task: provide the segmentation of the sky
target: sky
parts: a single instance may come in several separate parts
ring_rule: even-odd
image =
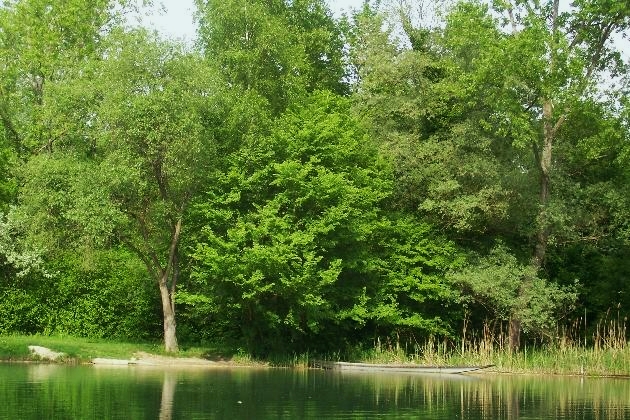
[[[182,39],[189,42],[195,38],[195,27],[192,16],[195,8],[192,0],[155,0],[156,6],[153,8],[157,11],[144,19],[147,25],[157,30],[168,37]],[[339,15],[343,12],[347,12],[352,8],[359,8],[362,4],[364,0],[328,0],[329,5],[334,14]],[[163,8],[163,11],[158,11]]]
[[[144,18],[145,25],[154,28],[167,37],[181,39],[191,44],[195,37],[195,25],[193,21],[194,4],[194,0],[155,0],[154,13]],[[348,12],[354,8],[358,8],[363,4],[363,0],[327,0],[330,7],[334,14],[339,16],[344,12]],[[620,49],[625,62],[630,60],[630,47],[627,41],[619,37],[614,40]]]

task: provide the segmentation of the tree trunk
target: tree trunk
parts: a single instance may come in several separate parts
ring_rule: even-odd
[[[173,231],[169,251],[168,262],[166,268],[160,271],[159,285],[162,303],[164,322],[164,338],[165,350],[168,352],[178,352],[178,345],[176,335],[175,303],[174,298],[179,271],[178,264],[177,251],[181,230],[182,222],[180,217],[173,226]]]
[[[164,338],[165,350],[168,352],[178,352],[178,345],[176,335],[176,331],[175,308],[172,294],[168,287],[166,280],[167,273],[165,274],[160,281],[159,285],[162,303],[164,323]]]
[[[509,322],[508,342],[509,350],[514,353],[519,351],[520,346],[520,339],[521,321],[516,317],[512,317]]]
[[[540,270],[544,265],[549,236],[549,219],[548,208],[551,195],[550,190],[551,179],[550,177],[552,165],[552,153],[556,127],[554,126],[553,117],[553,104],[551,100],[547,99],[543,99],[543,121],[544,129],[542,150],[536,152],[540,174],[539,209],[537,217],[537,229],[533,254],[532,263],[536,270]],[[509,328],[509,345],[510,351],[515,352],[519,350],[520,344],[520,339],[521,321],[518,316],[514,316],[510,319]],[[532,278],[524,278],[518,293],[520,299],[525,289]]]
[[[539,269],[543,267],[545,258],[549,234],[549,220],[548,209],[550,197],[550,175],[552,163],[552,153],[555,131],[553,120],[553,105],[551,100],[545,99],[543,102],[543,114],[544,134],[543,145],[539,160],[540,178],[540,189],[539,202],[540,208],[538,218],[538,229],[534,253],[533,262],[536,268]]]

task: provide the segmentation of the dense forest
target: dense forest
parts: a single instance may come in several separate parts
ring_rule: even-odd
[[[630,313],[630,84],[628,57],[621,52],[630,28],[630,3],[604,0],[518,0],[435,2],[368,3],[348,16],[335,18],[324,0],[196,0],[197,43],[192,46],[128,24],[127,16],[142,7],[128,0],[6,0],[0,8],[0,334],[60,334],[133,340],[164,340],[166,351],[178,351],[178,343],[229,341],[258,354],[282,351],[326,352],[383,342],[419,343],[433,338],[456,344],[487,329],[501,330],[511,350],[530,342],[547,343],[567,336],[588,341],[594,331],[613,321],[623,324]]]

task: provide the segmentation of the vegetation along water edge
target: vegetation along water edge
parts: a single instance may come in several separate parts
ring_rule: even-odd
[[[151,359],[156,365],[175,366],[179,364],[168,360],[200,360],[216,362],[218,366],[309,368],[314,360],[335,362],[343,360],[384,365],[459,366],[489,366],[475,374],[493,373],[510,374],[523,374],[630,377],[630,349],[626,346],[618,348],[609,346],[597,348],[587,348],[578,345],[550,346],[527,349],[514,354],[507,348],[485,346],[467,347],[463,353],[455,348],[450,349],[443,343],[427,343],[421,347],[417,347],[411,352],[401,346],[376,346],[368,350],[356,349],[347,353],[317,354],[275,354],[265,359],[257,358],[238,349],[233,349],[223,346],[204,345],[185,347],[176,354],[165,353],[160,343],[135,343],[88,339],[66,336],[36,336],[12,335],[0,337],[0,360],[5,362],[42,361],[40,357],[29,351],[28,346],[37,345],[65,354],[54,363],[89,363],[94,359],[126,360]],[[186,366],[185,362],[178,366]]]
[[[172,39],[128,21],[156,2],[128,0],[42,0],[0,1],[0,349],[3,359],[29,359],[28,345],[44,346],[80,362],[101,356],[124,360],[139,352],[170,357],[222,358],[238,365],[307,366],[309,360],[494,366],[495,372],[536,372],[585,375],[627,375],[630,305],[630,50],[630,2],[605,0],[539,0],[367,1],[344,16],[333,15],[326,0],[194,0],[195,43]]]

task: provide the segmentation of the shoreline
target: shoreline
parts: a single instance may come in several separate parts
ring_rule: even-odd
[[[9,335],[0,337],[0,362],[15,363],[53,363],[71,365],[116,366],[168,368],[198,368],[202,369],[243,367],[258,368],[282,368],[309,369],[314,361],[340,362],[339,355],[329,359],[326,355],[308,354],[273,354],[264,359],[259,359],[241,350],[222,343],[206,343],[199,346],[185,346],[176,354],[165,353],[160,343],[121,342],[102,339],[91,339],[68,336],[33,336]],[[400,353],[365,351],[343,358],[350,361],[381,365],[409,364],[419,366],[494,366],[472,374],[482,376],[495,374],[500,375],[518,375],[559,376],[589,378],[630,378],[630,348],[614,349],[573,348],[557,349],[550,348],[526,351],[521,353],[497,352],[489,354],[468,353],[436,354],[430,353],[414,357]],[[29,346],[44,351],[43,356],[34,354],[29,350]]]
[[[147,359],[122,359],[96,358],[92,360],[86,360],[72,357],[54,361],[35,358],[21,358],[17,359],[7,358],[0,358],[0,364],[41,364],[75,366],[90,366],[96,368],[111,368],[116,367],[133,369],[137,368],[162,369],[283,369],[334,371],[315,367],[272,365],[268,363],[242,363],[227,361],[216,361],[186,357],[172,357],[147,354]],[[498,369],[495,367],[489,367],[470,372],[460,373],[417,373],[423,375],[439,375],[476,377],[505,376],[559,377],[590,379],[621,379],[630,380],[630,374],[588,374],[530,371]],[[386,372],[390,374],[409,374],[409,372]],[[383,374],[382,370],[371,372],[377,374]]]

